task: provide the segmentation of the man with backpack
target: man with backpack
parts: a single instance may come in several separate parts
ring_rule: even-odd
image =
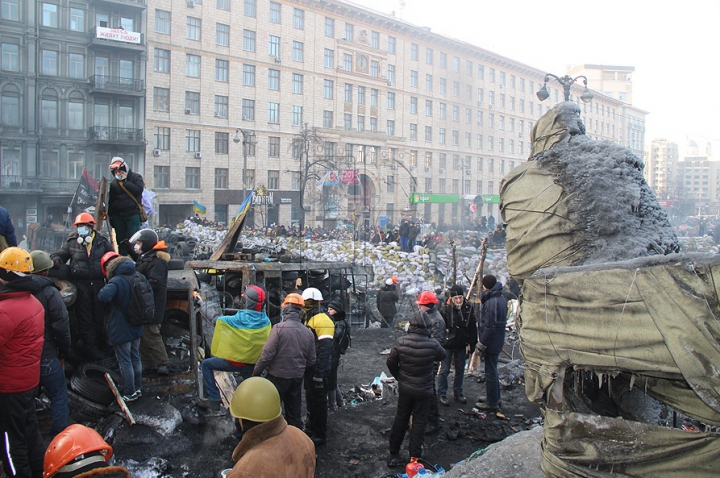
[[[134,262],[130,258],[121,256],[114,252],[108,252],[101,258],[101,266],[103,274],[107,277],[108,283],[98,292],[98,299],[102,302],[111,304],[111,311],[109,315],[107,325],[109,342],[112,347],[116,356],[123,381],[123,399],[127,402],[133,402],[141,397],[142,366],[139,349],[140,342],[144,329],[142,325],[131,325],[131,321],[137,324],[138,317],[130,318],[139,314],[138,309],[137,287],[133,287],[133,282],[137,280]]]
[[[329,408],[332,410],[343,406],[343,399],[341,391],[338,384],[337,376],[341,355],[344,355],[351,342],[350,329],[349,325],[345,317],[345,313],[341,303],[337,301],[331,301],[328,305],[328,314],[334,323],[333,351],[331,358],[331,367],[328,379],[328,398]]]

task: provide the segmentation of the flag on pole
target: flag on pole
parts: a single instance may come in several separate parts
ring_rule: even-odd
[[[201,214],[205,214],[206,212],[206,207],[198,202],[197,201],[193,201],[193,211],[196,213]]]
[[[248,211],[252,203],[253,192],[251,191],[240,205],[236,215],[236,217],[238,217],[242,214],[246,214]]]
[[[76,203],[80,205],[95,205],[97,200],[97,195],[99,187],[98,183],[84,167],[83,169],[79,183],[76,192]]]

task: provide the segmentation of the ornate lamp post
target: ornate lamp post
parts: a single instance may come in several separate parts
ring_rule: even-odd
[[[583,79],[585,89],[580,98],[583,102],[588,103],[593,99],[594,95],[589,90],[587,84],[587,78],[582,75],[572,78],[567,75],[563,77],[559,77],[553,74],[546,74],[544,80],[544,84],[541,89],[537,91],[536,95],[541,102],[548,98],[550,94],[547,88],[547,83],[551,77],[558,81],[563,86],[564,94],[564,101],[569,101],[570,95],[570,87],[579,79]]]
[[[249,145],[257,145],[257,139],[254,131],[246,130],[239,128],[236,129],[236,134],[233,139],[234,143],[239,144],[242,139],[243,148],[243,175],[242,179],[243,187],[243,193],[242,200],[244,200],[247,194],[246,179],[247,160]],[[242,133],[242,138],[240,136]]]

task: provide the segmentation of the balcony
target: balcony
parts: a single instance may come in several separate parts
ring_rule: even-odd
[[[132,7],[140,9],[145,9],[147,5],[147,0],[92,0],[89,4],[109,4],[123,6],[128,7]]]
[[[135,96],[142,96],[145,94],[144,85],[144,80],[118,77],[114,77],[103,75],[94,75],[90,77],[90,93],[101,93],[124,94]]]
[[[99,126],[94,126],[89,129],[89,142],[99,144],[124,143],[124,144],[141,145],[145,144],[144,133],[143,129],[118,128]]]
[[[146,47],[145,42],[145,35],[141,33],[127,31],[123,29],[119,29],[96,26],[90,30],[90,34],[89,47],[97,46],[110,47],[140,52],[145,51]]]
[[[0,188],[4,194],[26,194],[30,193],[47,195],[72,194],[76,191],[80,179],[69,179],[43,178],[27,176],[13,175],[0,175]]]

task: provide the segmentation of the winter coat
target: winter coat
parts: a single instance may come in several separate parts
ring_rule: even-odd
[[[444,347],[446,340],[445,330],[446,332],[445,322],[443,318],[438,311],[436,306],[433,306],[427,313],[429,320],[429,328],[431,333],[431,337],[439,342]]]
[[[468,345],[474,348],[478,339],[476,318],[473,305],[465,299],[459,309],[455,307],[451,299],[448,303],[444,304],[440,310],[440,313],[444,320],[446,331],[446,339],[444,347],[451,350],[463,349]]]
[[[306,368],[313,366],[316,361],[315,338],[313,334],[301,321],[300,306],[290,305],[283,308],[283,321],[273,326],[270,335],[262,349],[260,357],[255,365],[253,375],[258,376],[266,369],[271,376],[287,379],[303,378]]]
[[[135,266],[136,271],[141,273],[148,279],[153,291],[155,307],[155,315],[153,324],[162,324],[166,308],[167,300],[168,266],[170,256],[167,252],[151,250],[142,254],[137,258]]]
[[[409,228],[410,228],[409,222],[405,221],[403,221],[400,226],[399,231],[399,235],[407,237],[409,232]]]
[[[4,236],[6,243],[7,241],[7,246],[12,247],[17,246],[17,242],[14,225],[13,224],[8,211],[4,208],[0,206],[0,236]]]
[[[436,340],[431,338],[429,329],[430,319],[424,311],[416,311],[409,321],[408,334],[400,337],[391,350],[386,362],[387,367],[391,373],[398,381],[399,393],[418,398],[433,396],[433,383],[434,379],[433,372],[434,362],[438,362],[444,359],[446,355],[446,351]]]
[[[126,257],[121,257],[110,262],[107,271],[108,283],[99,291],[98,298],[101,302],[108,303],[112,305],[107,324],[109,345],[113,346],[123,344],[141,338],[145,327],[130,325],[125,319],[124,314],[127,310],[130,298],[130,283],[122,276],[131,277],[135,272],[135,266],[132,260]]]
[[[92,243],[89,257],[87,252],[87,248],[77,242],[78,232],[71,233],[65,243],[60,250],[50,255],[54,262],[65,263],[70,259],[70,276],[72,281],[79,281],[100,280],[104,279],[101,268],[100,261],[103,255],[107,252],[115,251],[113,246],[106,236],[94,230]]]
[[[31,390],[39,384],[40,378],[40,363],[44,340],[44,320],[45,312],[39,301],[31,294],[30,290],[10,290],[5,287],[0,286],[0,378],[0,393],[21,393]]]
[[[379,313],[385,318],[393,318],[397,313],[397,308],[396,303],[400,300],[395,285],[385,285],[377,292],[377,305]]]
[[[492,354],[499,354],[502,350],[504,344],[507,313],[507,301],[502,295],[502,283],[498,281],[492,289],[483,291],[481,295],[481,301],[482,305],[481,309],[480,334],[479,340],[486,348],[486,352]]]
[[[333,348],[334,328],[334,324],[332,320],[324,310],[315,300],[308,299],[303,310],[303,317],[306,319],[305,324],[313,333],[315,337],[316,360],[314,372],[314,376],[320,378],[327,378],[331,368],[331,360]]]
[[[408,238],[411,240],[415,240],[417,237],[419,233],[419,229],[416,225],[411,225],[408,230]]]
[[[227,478],[263,478],[267,477],[280,478],[314,478],[316,464],[315,447],[311,439],[301,430],[293,426],[289,426],[282,415],[274,419],[256,426],[245,432],[240,442],[233,451],[232,458],[237,462]]]
[[[129,196],[121,186],[119,181],[115,179],[111,182],[109,187],[108,208],[108,216],[130,217],[139,214],[138,202],[142,207],[142,195],[144,188],[144,181],[141,175],[131,170],[128,170],[126,179],[122,182],[129,193],[133,195],[137,203]]]
[[[68,312],[58,288],[52,280],[46,277],[33,274],[32,279],[39,284],[40,289],[32,294],[40,301],[43,306],[45,313],[45,322],[44,345],[42,355],[43,359],[58,357],[59,352],[65,357],[69,356],[71,352],[71,338]]]

